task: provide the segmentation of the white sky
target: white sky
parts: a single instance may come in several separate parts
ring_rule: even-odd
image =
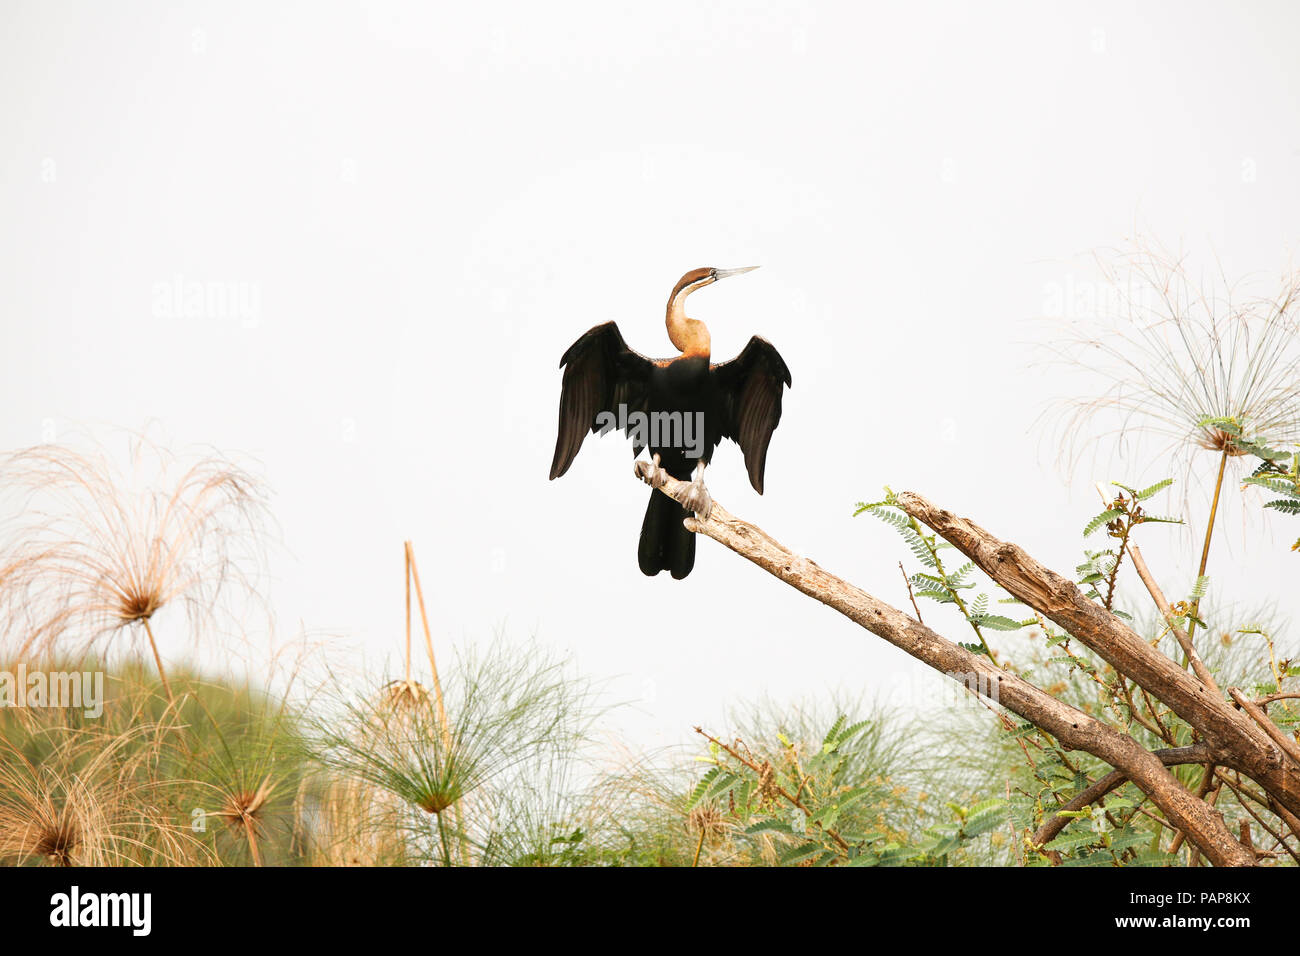
[[[273,557],[279,627],[340,634],[375,661],[397,652],[402,623],[401,540],[414,539],[442,647],[506,631],[574,652],[581,669],[640,706],[622,724],[640,742],[674,741],[744,698],[818,696],[834,685],[875,694],[911,684],[917,669],[905,656],[705,540],[687,582],[641,576],[634,549],[648,491],[631,478],[630,448],[619,439],[589,440],[568,476],[548,483],[563,351],[587,327],[614,318],[634,349],[668,355],[662,308],[676,278],[694,266],[764,266],[691,299],[724,359],[759,332],[779,347],[795,378],[768,460],[766,497],[753,494],[734,445],[717,453],[709,485],[722,504],[828,568],[901,605],[900,541],[851,507],[888,485],[919,490],[1070,573],[1096,499],[1090,481],[1136,473],[1084,474],[1068,489],[1030,427],[1045,400],[1072,382],[1028,365],[1050,291],[1089,279],[1087,253],[1142,231],[1221,261],[1228,275],[1277,274],[1300,236],[1300,9],[1293,4],[1107,3],[1079,12],[1052,4],[561,4],[8,3],[0,7],[0,404],[0,448],[17,448],[82,429],[123,446],[105,427],[154,428],[177,448],[204,443],[257,458],[270,485],[285,548]],[[1285,546],[1298,531],[1276,520],[1268,546],[1221,553],[1222,567],[1263,600],[1295,573]],[[249,321],[206,304],[194,318],[166,292],[176,282],[242,294]],[[1148,551],[1171,592],[1187,584],[1154,530]]]

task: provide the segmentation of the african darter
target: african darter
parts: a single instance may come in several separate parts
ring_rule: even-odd
[[[752,487],[762,494],[766,451],[781,415],[782,387],[791,385],[790,371],[770,342],[755,335],[735,359],[717,365],[710,362],[710,333],[703,322],[685,315],[686,297],[718,280],[757,268],[726,269],[702,268],[686,273],[675,286],[668,301],[666,322],[669,339],[681,354],[671,359],[652,360],[628,348],[614,321],[591,328],[564,353],[559,366],[564,367],[557,440],[549,478],[562,476],[573,462],[588,431],[606,433],[616,422],[634,439],[634,456],[648,447],[651,460],[636,462],[637,473],[654,484],[641,530],[638,557],[640,569],[649,577],[667,569],[676,580],[688,576],[694,564],[695,538],[682,522],[691,513],[706,519],[713,504],[703,481],[703,472],[721,438],[732,438],[741,448]],[[690,483],[678,503],[658,491],[666,474]]]

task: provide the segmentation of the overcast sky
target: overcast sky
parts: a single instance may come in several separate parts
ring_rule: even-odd
[[[574,653],[580,668],[638,706],[621,723],[640,742],[675,741],[741,699],[816,697],[835,685],[873,695],[912,685],[918,664],[705,539],[688,581],[642,577],[634,554],[648,489],[633,480],[627,443],[590,438],[567,476],[548,483],[564,348],[590,326],[615,318],[632,348],[668,356],[663,304],[680,274],[697,266],[763,266],[693,296],[691,313],[710,324],[715,358],[729,358],[756,332],[775,343],[794,374],[760,499],[748,485],[738,448],[723,445],[708,476],[715,498],[791,547],[897,605],[907,602],[896,563],[907,553],[884,526],[851,510],[886,485],[922,491],[1069,573],[1097,501],[1092,480],[1161,472],[1147,457],[1067,483],[1031,425],[1049,397],[1089,388],[1087,378],[1031,365],[1059,292],[1095,281],[1088,254],[1142,232],[1238,275],[1276,276],[1300,240],[1300,9],[1290,3],[999,4],[517,3],[8,3],[0,7],[0,448],[88,434],[124,449],[113,428],[144,428],[178,449],[206,443],[256,460],[270,487],[283,545],[272,554],[278,626],[338,635],[372,662],[397,653],[402,625],[401,541],[414,540],[441,647],[485,639],[497,629]],[[1293,529],[1278,523],[1269,548],[1223,550],[1220,568],[1268,599]],[[1176,565],[1155,530],[1149,552],[1170,592],[1183,590],[1193,569]]]

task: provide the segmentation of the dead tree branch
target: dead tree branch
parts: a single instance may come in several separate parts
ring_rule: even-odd
[[[1254,857],[1227,828],[1221,816],[1183,787],[1156,756],[1132,737],[1068,705],[1017,676],[1004,671],[986,656],[971,653],[893,607],[788,550],[760,529],[731,515],[715,501],[709,519],[687,518],[686,528],[709,536],[791,586],[825,604],[934,669],[958,681],[1052,734],[1066,750],[1085,750],[1124,773],[1160,808],[1171,823],[1187,834],[1215,865],[1253,865]],[[670,478],[661,490],[678,500],[688,484]],[[1059,610],[1048,594],[1035,596],[1038,608]],[[1170,667],[1206,695],[1202,685],[1170,662]]]
[[[896,496],[897,506],[941,535],[1016,598],[1038,610],[1124,675],[1167,705],[1211,744],[1216,762],[1250,776],[1293,813],[1300,814],[1300,766],[1264,730],[1198,679],[1140,637],[1119,618],[1086,597],[1074,582],[1044,567],[1015,544],[1000,540],[973,522],[938,507],[916,493],[905,492]]]
[[[1032,838],[1033,842],[1040,846],[1051,841],[1067,826],[1071,818],[1062,814],[1076,811],[1096,803],[1126,782],[1128,778],[1122,771],[1113,771],[1099,779],[1063,805],[1041,825]],[[1166,766],[1171,766],[1203,762],[1209,754],[1208,747],[1203,742],[1189,746],[1159,750],[1152,752]]]

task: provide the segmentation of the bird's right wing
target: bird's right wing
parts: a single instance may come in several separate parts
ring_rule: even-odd
[[[734,439],[741,448],[751,484],[759,494],[763,494],[765,463],[768,446],[781,417],[783,386],[790,387],[792,380],[788,367],[773,345],[761,336],[753,336],[743,351],[732,361],[711,366],[722,397],[721,435]]]
[[[628,412],[645,411],[650,374],[654,366],[651,360],[628,348],[615,323],[611,321],[594,327],[578,339],[563,355],[559,365],[564,368],[556,445],[550,474],[552,480],[569,470],[588,432],[600,431],[596,418],[600,412],[609,412],[617,416],[619,405],[625,405]]]

